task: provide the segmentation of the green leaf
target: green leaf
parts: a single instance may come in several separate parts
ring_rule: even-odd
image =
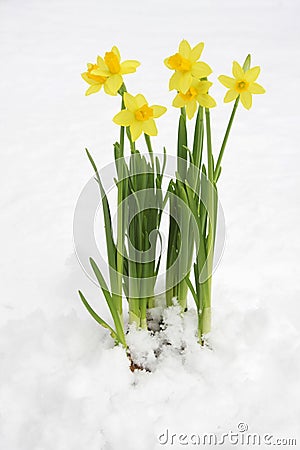
[[[100,191],[102,201],[103,213],[104,217],[105,231],[107,250],[109,266],[110,269],[116,270],[116,256],[117,252],[113,237],[112,224],[110,210],[108,200],[100,178],[98,170],[96,165],[92,157],[86,148],[86,152],[89,159],[95,172]],[[111,282],[114,283],[115,276],[111,274]]]
[[[188,287],[190,290],[194,300],[197,307],[197,310],[199,310],[199,300],[197,296],[197,294],[189,278],[189,276],[188,276],[186,277],[185,277],[184,281],[187,283]]]
[[[90,257],[90,263],[93,270],[95,274],[101,288],[106,300],[112,316],[115,325],[116,331],[120,339],[120,342],[126,347],[125,335],[124,334],[123,323],[122,323],[118,312],[113,300],[113,298],[108,289],[107,285],[101,272],[95,261]]]
[[[81,291],[78,291],[80,298],[86,308],[92,317],[101,325],[105,328],[109,330],[112,337],[117,341],[119,341],[119,339],[116,333],[109,324],[106,323],[92,308],[84,296]]]
[[[177,162],[178,162],[177,167],[179,177],[183,182],[186,178],[187,162],[187,149],[186,151],[187,143],[187,135],[186,122],[186,118],[181,114],[180,116],[178,130],[178,132],[177,157],[178,155]]]

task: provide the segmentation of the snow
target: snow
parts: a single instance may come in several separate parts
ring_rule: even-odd
[[[103,2],[92,0],[37,1],[3,0],[0,4],[0,52],[2,63],[0,90],[1,223],[0,406],[0,448],[5,450],[100,449],[149,450],[163,448],[181,448],[179,441],[163,446],[157,438],[168,430],[172,434],[235,432],[240,422],[248,424],[250,433],[270,433],[279,438],[297,438],[299,443],[299,311],[299,153],[298,146],[299,102],[298,79],[300,61],[298,17],[300,8],[297,0],[209,1],[138,2],[134,0]],[[166,313],[164,338],[174,345],[164,345],[158,358],[152,357],[160,341],[151,340],[146,332],[140,340],[133,331],[129,338],[138,355],[151,365],[152,372],[128,370],[129,362],[121,348],[113,348],[109,335],[88,316],[77,297],[77,289],[81,289],[104,319],[110,321],[104,300],[82,270],[74,254],[72,238],[72,222],[76,200],[92,172],[83,149],[88,146],[101,168],[112,161],[112,145],[119,132],[110,119],[119,107],[119,100],[104,95],[84,96],[86,86],[79,76],[86,63],[116,43],[125,59],[138,59],[143,63],[137,73],[126,79],[134,94],[142,90],[151,101],[169,106],[169,112],[159,120],[159,135],[154,141],[158,153],[165,144],[168,152],[174,155],[177,114],[170,106],[173,95],[167,91],[169,73],[162,64],[163,58],[174,51],[183,37],[193,43],[206,42],[203,58],[214,68],[213,82],[220,73],[229,74],[232,59],[242,61],[250,51],[254,63],[262,66],[260,82],[268,90],[265,96],[255,96],[251,112],[239,109],[225,156],[219,190],[225,215],[227,241],[223,258],[214,276],[213,307],[213,331],[210,337],[211,349],[201,349],[193,338],[195,315],[191,310],[183,320],[179,318],[175,307]],[[222,105],[223,87],[215,83],[213,93],[220,106],[213,114],[213,140],[219,146],[231,107]],[[138,346],[144,343],[144,355]]]

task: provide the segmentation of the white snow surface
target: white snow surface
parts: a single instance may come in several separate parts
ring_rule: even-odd
[[[114,0],[107,2],[92,0],[0,0],[0,45],[1,67],[0,98],[1,213],[0,388],[0,450],[123,450],[196,447],[179,443],[178,434],[236,432],[239,423],[247,423],[249,432],[273,435],[278,438],[297,438],[296,448],[300,447],[299,358],[300,337],[299,278],[299,86],[300,57],[299,40],[299,1],[293,0],[161,1]],[[221,73],[229,75],[232,60],[242,61],[250,51],[254,65],[262,66],[259,82],[268,89],[265,96],[254,96],[251,112],[239,108],[224,159],[219,191],[226,218],[227,241],[224,255],[213,279],[213,328],[210,338],[211,349],[199,347],[194,337],[195,314],[192,309],[182,321],[173,307],[167,314],[166,339],[174,345],[164,347],[158,358],[154,357],[156,342],[144,333],[141,340],[133,331],[129,338],[132,348],[152,365],[152,372],[130,372],[128,359],[121,348],[114,347],[109,334],[95,323],[80,303],[77,292],[80,287],[103,318],[110,320],[104,299],[83,272],[74,254],[72,235],[72,220],[77,197],[92,171],[83,149],[88,146],[101,168],[113,160],[112,144],[118,138],[118,129],[110,120],[119,108],[119,99],[100,94],[84,97],[86,85],[80,77],[86,63],[117,44],[124,59],[139,59],[142,63],[136,74],[127,77],[127,85],[133,93],[143,92],[151,102],[169,106],[169,112],[158,121],[159,135],[153,142],[158,152],[165,144],[169,153],[175,154],[177,112],[170,107],[173,96],[167,89],[170,73],[163,65],[162,60],[174,51],[182,37],[193,43],[205,41],[203,57],[214,69],[212,81]],[[218,148],[232,107],[221,102],[225,89],[216,83],[211,91],[220,106],[212,112],[214,145]],[[163,446],[158,438],[167,430],[177,438]],[[228,443],[219,447],[228,450],[234,446]],[[138,345],[143,345],[146,353],[141,355]]]

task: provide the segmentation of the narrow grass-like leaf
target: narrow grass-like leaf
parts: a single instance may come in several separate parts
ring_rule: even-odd
[[[120,339],[120,342],[126,347],[125,334],[124,336],[123,324],[121,321],[120,316],[114,303],[113,298],[110,293],[108,289],[107,285],[101,272],[95,261],[90,257],[90,263],[102,290],[106,300],[112,316],[116,329],[116,331]]]
[[[114,339],[119,342],[120,341],[118,336],[117,334],[110,325],[105,322],[93,309],[89,304],[85,297],[84,296],[81,291],[78,291],[80,298],[86,308],[90,314],[100,325],[109,330],[111,335],[113,338]]]

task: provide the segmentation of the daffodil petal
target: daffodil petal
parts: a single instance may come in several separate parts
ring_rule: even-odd
[[[94,84],[90,86],[85,93],[86,97],[87,96],[89,95],[97,92],[100,91],[100,90],[102,86],[101,84]]]
[[[175,72],[171,77],[169,81],[169,90],[175,90],[173,89],[180,90],[180,85],[181,73],[177,72]]]
[[[119,62],[121,58],[119,50],[116,46],[113,46],[111,50],[111,52],[113,52],[117,57]]]
[[[136,72],[137,67],[141,66],[139,65],[141,64],[137,61],[133,60],[129,60],[125,61],[120,64],[121,68],[121,73],[123,74],[127,74]]]
[[[191,50],[190,58],[192,62],[196,62],[201,56],[202,52],[204,48],[204,43],[202,42],[198,44]]]
[[[238,96],[239,95],[238,92],[232,89],[230,89],[226,94],[224,98],[224,102],[227,103],[232,101],[236,99]]]
[[[240,79],[244,78],[244,72],[242,68],[238,62],[234,61],[233,63],[232,70],[233,75],[236,79]]]
[[[99,68],[92,70],[91,73],[93,75],[108,77],[110,74],[109,70],[107,69],[104,70],[100,68]]]
[[[145,120],[147,121],[142,122],[142,127],[145,134],[152,136],[156,136],[158,133],[156,125],[154,120],[150,118],[151,119]]]
[[[208,94],[199,94],[197,97],[197,101],[198,101],[200,105],[206,108],[211,108],[216,106],[216,103],[214,99]]]
[[[192,71],[191,71],[193,76],[198,79],[203,78],[209,76],[212,72],[212,70],[209,65],[201,61],[194,64],[193,63]]]
[[[258,77],[260,73],[260,67],[258,66],[256,66],[252,68],[245,72],[245,79],[249,82],[255,82]]]
[[[130,126],[130,130],[132,141],[134,142],[139,138],[142,133],[143,129],[142,128],[142,122],[136,121],[131,125]]]
[[[167,108],[163,106],[159,105],[151,105],[151,107],[153,111],[153,117],[156,118],[157,118],[163,115],[167,110]]]
[[[88,74],[89,73],[85,72],[81,74],[81,76],[85,82],[86,81],[88,84],[92,85],[97,84],[97,81],[89,78]]]
[[[182,40],[180,44],[179,45],[179,52],[184,58],[188,59],[190,58],[191,50],[190,44],[185,40]]]
[[[104,61],[102,57],[98,56],[97,57],[97,65],[99,69],[103,71],[108,72],[108,68]]]
[[[129,111],[134,112],[138,109],[138,104],[137,106],[136,98],[127,92],[125,92],[124,95],[124,102],[126,107]]]
[[[249,89],[248,89],[250,93],[255,94],[264,94],[266,92],[264,88],[260,85],[257,83],[250,83]]]
[[[104,83],[104,89],[105,93],[112,96],[116,96],[117,94],[117,92],[113,92],[108,88],[107,83]]]
[[[118,125],[123,126],[130,126],[134,120],[134,115],[131,111],[125,110],[123,110],[114,116],[113,121],[115,123]]]
[[[197,104],[194,98],[193,100],[189,101],[186,106],[186,111],[187,115],[190,120],[192,119],[197,109]]]
[[[181,94],[177,94],[172,103],[172,106],[179,108],[181,108],[186,105],[184,104],[186,103],[184,99],[179,95]]]
[[[196,89],[197,89],[198,94],[207,94],[207,93],[209,89],[212,85],[214,83],[207,81],[200,81],[197,85]]]
[[[116,74],[111,76],[106,80],[106,82],[105,83],[110,91],[114,93],[117,93],[121,86],[123,82],[122,76],[118,74]]]
[[[244,107],[249,110],[251,108],[252,104],[252,96],[250,92],[242,92],[240,95],[240,99]]]
[[[164,64],[165,64],[167,68],[171,69],[170,65],[169,64],[169,58],[171,57],[168,57],[164,59]]]
[[[141,94],[137,94],[135,97],[135,101],[138,109],[139,108],[140,108],[146,104],[147,106],[148,104],[148,103],[145,97]]]
[[[179,85],[179,89],[181,92],[185,94],[187,92],[191,85],[192,81],[192,77],[190,73],[188,72],[184,72],[186,73],[182,73],[180,78]]]
[[[223,84],[226,87],[230,89],[233,89],[235,85],[236,81],[235,79],[224,75],[220,75],[218,78],[218,79],[222,85]]]

